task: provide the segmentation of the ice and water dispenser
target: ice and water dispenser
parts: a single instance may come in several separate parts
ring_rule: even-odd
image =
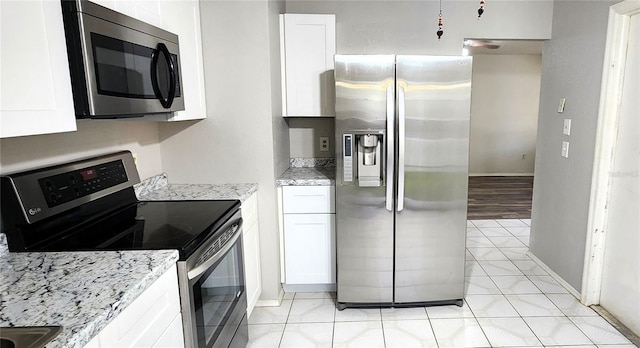
[[[383,186],[384,160],[384,132],[353,132],[343,134],[343,180],[345,184],[351,182],[357,186],[364,187],[376,187]]]

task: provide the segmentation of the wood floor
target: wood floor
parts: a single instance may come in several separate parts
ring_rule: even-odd
[[[469,176],[468,211],[467,216],[469,220],[484,219],[531,219],[531,204],[533,184],[533,176],[516,176],[512,177],[498,176]]]

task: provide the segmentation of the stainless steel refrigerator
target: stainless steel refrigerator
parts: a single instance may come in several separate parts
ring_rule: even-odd
[[[462,304],[464,284],[471,78],[472,57],[377,55],[335,55],[336,106],[336,178],[337,296],[338,308],[376,306],[407,306],[437,304]]]

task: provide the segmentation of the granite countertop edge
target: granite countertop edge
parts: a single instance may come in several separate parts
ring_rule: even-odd
[[[236,199],[242,202],[246,201],[250,196],[258,190],[258,183],[214,184],[169,184],[165,173],[159,175],[145,180],[135,187],[136,194],[139,200],[145,201],[158,200],[227,200]]]
[[[27,326],[62,326],[62,331],[45,347],[83,347],[147,289],[154,282],[177,262],[179,256],[177,250],[111,251],[89,252],[47,252],[11,253],[6,250],[6,238],[4,234],[0,234],[0,285],[0,294],[2,298],[0,305],[0,326],[8,327]]]
[[[335,186],[335,167],[289,167],[276,181],[276,185],[281,186]]]

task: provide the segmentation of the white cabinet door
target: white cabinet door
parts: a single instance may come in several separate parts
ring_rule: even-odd
[[[170,326],[166,329],[164,333],[153,346],[153,348],[162,348],[169,347],[173,348],[178,347],[184,347],[184,336],[183,332],[182,317],[180,312],[174,318]]]
[[[160,1],[160,9],[162,16],[162,28],[179,36],[180,54],[180,69],[185,110],[176,112],[170,117],[168,121],[177,121],[201,119],[206,118],[206,109],[204,75],[200,21],[200,12],[199,2],[195,0],[183,1]]]
[[[176,266],[174,265],[157,280],[103,329],[98,335],[100,347],[153,347],[159,340],[163,339],[178,341],[175,335],[180,335],[176,331],[175,317],[181,318]],[[183,341],[173,347],[183,347]]]
[[[283,116],[334,116],[334,81],[333,74],[335,49],[335,15],[317,14],[283,14],[280,25],[284,28],[281,32],[281,40],[284,44],[283,55],[283,111]]]
[[[285,268],[287,284],[328,284],[335,283],[335,214],[284,214],[285,249]]]
[[[75,131],[76,124],[66,46],[60,1],[0,1],[0,53],[2,70],[0,68],[0,137],[4,138],[9,137]]]
[[[243,229],[243,244],[244,264],[247,298],[247,315],[250,315],[261,294],[262,288],[261,278],[260,239],[257,204],[257,193],[253,193],[242,205]]]
[[[160,6],[161,1],[157,0],[92,0],[90,1],[110,9],[145,22],[158,27],[162,27],[162,22]]]
[[[243,237],[244,246],[245,268],[244,266],[246,283],[247,299],[247,315],[250,315],[260,296],[262,288],[261,283],[260,249],[259,232],[259,225],[256,221],[252,226],[244,230]]]

